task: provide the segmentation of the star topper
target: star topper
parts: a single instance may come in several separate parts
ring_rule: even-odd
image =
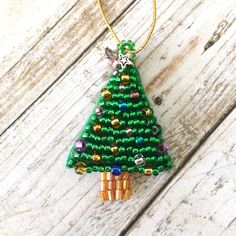
[[[115,63],[115,67],[119,66],[123,69],[125,69],[127,65],[134,65],[134,63],[130,60],[129,55],[125,54],[120,54],[119,53],[118,58],[115,62],[114,65]]]

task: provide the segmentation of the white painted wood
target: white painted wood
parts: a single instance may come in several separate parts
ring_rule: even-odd
[[[177,236],[214,235],[234,236],[236,232],[236,174],[235,170],[236,166],[236,108],[194,155],[188,163],[169,184],[161,194],[150,207],[148,211],[137,221],[128,234],[130,236],[173,235]]]
[[[50,0],[21,0],[23,1],[15,0],[0,0],[0,49],[0,77],[10,69],[14,64],[18,62],[23,55],[28,51],[42,38],[49,32],[66,12],[78,1],[76,0],[56,0],[58,1]]]
[[[81,0],[66,14],[64,18],[59,21],[58,24],[45,34],[41,40],[25,55],[21,58],[19,62],[0,78],[0,104],[1,108],[0,113],[0,134],[15,120],[49,87],[67,70],[69,66],[73,64],[99,36],[104,31],[106,27],[104,24],[94,0]],[[104,9],[108,12],[111,21],[115,20],[120,14],[133,0],[123,1],[110,1],[106,4]]]
[[[97,94],[105,83],[107,76],[111,71],[110,63],[104,59],[104,47],[114,45],[110,34],[105,34],[49,89],[0,137],[0,199],[2,203],[0,207],[0,232],[5,235],[118,235],[130,222],[152,197],[156,196],[159,189],[165,185],[171,175],[176,172],[177,168],[158,177],[148,177],[141,175],[134,175],[134,194],[130,201],[123,203],[101,203],[98,196],[99,184],[99,179],[97,174],[81,176],[75,175],[73,171],[65,169],[65,165],[67,154],[77,134],[84,124],[96,100]],[[160,16],[154,37],[146,50],[141,54],[137,62],[150,99],[158,95],[163,96],[163,104],[159,107],[153,107],[161,123],[166,129],[165,135],[170,146],[177,167],[182,166],[209,131],[228,113],[235,103],[235,88],[233,84],[235,76],[235,43],[234,38],[236,27],[232,10],[235,1],[229,1],[223,4],[221,0],[213,1],[169,1],[159,2],[158,8]],[[115,29],[119,32],[123,29],[123,34],[142,43],[150,18],[149,4],[145,8],[142,2],[138,2],[127,13],[125,17],[120,21]],[[203,54],[203,48],[223,19],[229,23],[227,29],[217,42]],[[58,63],[51,67],[50,75],[58,72]],[[46,78],[48,72],[42,72],[42,76],[45,80],[42,91],[36,97],[47,87]],[[41,83],[36,83],[36,89],[40,90]],[[124,26],[131,18],[129,28]],[[205,17],[210,11],[211,15],[209,19]],[[36,73],[38,67],[34,68],[32,73]],[[32,98],[34,91],[27,96]],[[42,68],[47,67],[45,63]]]

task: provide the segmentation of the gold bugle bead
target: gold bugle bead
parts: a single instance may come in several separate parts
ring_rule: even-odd
[[[101,181],[107,180],[107,172],[101,172],[100,177]]]
[[[111,100],[112,96],[111,92],[107,89],[106,88],[102,90],[101,93],[102,97],[107,100]]]
[[[122,191],[120,190],[115,190],[115,199],[118,200],[122,200]]]
[[[108,181],[105,180],[101,181],[101,186],[100,190],[103,191],[107,190],[107,182]]]
[[[123,180],[123,188],[124,190],[129,189],[130,189],[130,181],[128,180]]]
[[[96,134],[100,134],[101,132],[101,130],[102,128],[100,124],[95,124],[97,125],[94,125],[93,129]]]
[[[75,167],[75,172],[78,174],[83,174],[87,171],[86,170],[87,165],[83,162],[78,162]]]
[[[115,200],[115,198],[114,191],[108,191],[107,190],[108,200]]]
[[[107,189],[110,190],[114,190],[115,189],[115,185],[114,181],[110,180],[111,181],[107,181]]]
[[[119,128],[120,127],[120,123],[119,119],[115,118],[116,119],[111,120],[111,125],[112,123],[113,128]]]
[[[100,155],[96,154],[95,153],[92,157],[93,161],[100,161],[101,158]]]
[[[123,174],[123,178],[124,180],[128,180],[130,178],[130,174],[128,172],[124,172]]]
[[[124,191],[124,195],[123,200],[127,200],[130,199],[131,195],[132,195],[132,191],[129,189],[128,189]]]
[[[115,189],[117,190],[121,190],[122,188],[122,180],[116,180],[115,183]]]
[[[125,83],[125,85],[128,84],[130,82],[130,78],[129,75],[123,75],[122,74],[121,79],[124,85]]]
[[[152,173],[152,169],[145,169],[144,172],[145,175],[151,175]]]
[[[107,201],[108,200],[108,196],[106,191],[100,191],[100,199],[103,201]]]

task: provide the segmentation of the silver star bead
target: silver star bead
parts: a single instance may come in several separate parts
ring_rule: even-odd
[[[118,58],[115,63],[116,68],[118,66],[119,66],[123,69],[125,69],[127,65],[134,65],[134,63],[132,62],[127,54],[123,55],[125,54],[119,54]]]

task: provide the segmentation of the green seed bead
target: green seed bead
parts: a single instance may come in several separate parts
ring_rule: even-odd
[[[132,147],[127,147],[126,150],[128,152],[132,152],[133,147],[132,149]]]
[[[104,172],[104,167],[98,167],[99,172]]]
[[[151,152],[152,148],[150,147],[146,147],[146,152]]]
[[[114,142],[114,137],[110,136],[106,139],[110,142]]]
[[[120,125],[123,126],[125,126],[125,121],[120,121]]]
[[[120,153],[124,153],[125,152],[125,148],[124,147],[120,147],[119,150]]]
[[[98,167],[97,166],[93,166],[92,169],[93,172],[97,172],[98,171]]]
[[[134,104],[133,107],[134,109],[138,109],[139,107],[139,105],[138,104]]]
[[[65,165],[69,168],[73,168],[74,166],[74,161],[71,159],[70,159],[67,161],[67,165]]]
[[[139,167],[138,170],[140,173],[144,173],[144,167]]]
[[[91,136],[87,133],[83,133],[82,136],[82,138],[87,139]]]
[[[123,139],[117,139],[116,141],[117,145],[121,145],[123,143],[122,140]]]
[[[115,157],[115,161],[118,162],[122,161],[121,160],[121,158],[119,157]]]
[[[172,161],[168,161],[167,164],[167,169],[171,169],[173,166],[173,162]]]
[[[152,147],[151,150],[151,152],[155,153],[156,152],[156,148],[154,147]]]
[[[92,168],[91,167],[87,167],[86,169],[86,173],[91,173],[92,172]]]
[[[132,149],[133,154],[138,154],[139,152],[139,150],[135,148]]]
[[[130,117],[128,113],[124,112],[126,113],[123,113],[123,118],[128,119]]]
[[[130,108],[132,108],[133,105],[130,101],[128,104],[127,102],[127,107]]]
[[[130,117],[136,117],[137,113],[136,115],[136,112],[131,112],[130,115]]]
[[[159,166],[158,168],[159,172],[165,171],[164,170],[164,166]]]
[[[158,175],[159,174],[159,170],[157,169],[153,169],[153,173],[152,171],[153,175]]]
[[[126,171],[127,170],[127,166],[126,165],[122,165],[122,167],[121,165],[122,171]]]
[[[134,171],[134,167],[128,167],[127,170],[129,173],[133,172]]]
[[[127,157],[125,156],[121,156],[121,161],[127,161]]]
[[[132,157],[128,157],[128,161],[130,162],[134,162],[134,158]]]
[[[129,120],[128,123],[129,126],[133,126],[134,122],[133,120]]]
[[[113,128],[109,127],[108,129],[108,133],[112,134],[113,132]],[[110,120],[109,123],[110,125]]]
[[[140,149],[141,154],[142,153],[145,153],[146,152],[146,148],[144,147]]]
[[[111,167],[109,166],[105,166],[105,171],[107,172],[111,172]]]
[[[128,100],[130,96],[129,94],[125,94],[124,96],[123,94],[124,100]],[[122,95],[122,94],[121,93],[121,95]]]
[[[151,160],[151,158],[150,157],[146,157],[146,160],[145,158],[146,162],[150,162]]]
[[[114,115],[114,111],[112,110],[110,110],[106,113],[110,116]]]

